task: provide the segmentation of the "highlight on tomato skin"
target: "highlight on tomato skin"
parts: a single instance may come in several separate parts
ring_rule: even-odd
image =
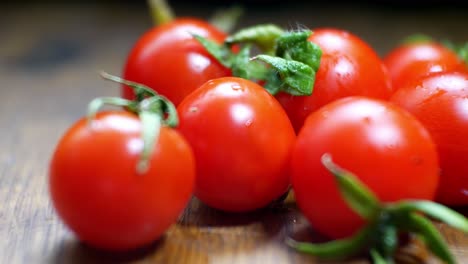
[[[184,97],[210,79],[232,75],[231,71],[222,65],[209,54],[198,41],[193,38],[192,34],[199,35],[217,42],[222,43],[226,37],[225,33],[203,20],[192,18],[178,18],[153,28],[140,37],[128,55],[123,72],[123,78],[132,81],[149,86],[161,95],[165,96],[176,105],[180,103]],[[135,99],[133,90],[126,86],[122,86],[122,97],[129,99]]]
[[[390,77],[382,61],[372,47],[359,37],[347,31],[334,28],[318,28],[313,30],[313,34],[309,37],[309,41],[318,44],[322,50],[322,55],[319,68],[316,75],[312,95],[308,96],[293,96],[283,93],[279,93],[276,97],[283,106],[291,120],[296,131],[300,129],[308,115],[326,104],[343,97],[352,96],[365,96],[380,99],[388,99],[393,92]]]
[[[194,151],[197,173],[195,188],[195,196],[211,207],[230,212],[245,212],[255,210],[266,206],[286,192],[289,185],[289,178],[288,169],[290,153],[295,140],[295,134],[289,119],[279,103],[264,88],[253,82],[245,79],[234,77],[227,77],[210,80],[184,99],[178,107],[180,122],[178,129],[187,140]]]
[[[192,196],[195,179],[195,163],[192,151],[186,141],[177,131],[167,127],[161,127],[159,138],[149,162],[148,170],[142,174],[137,172],[137,166],[143,146],[141,135],[142,125],[137,115],[125,111],[103,112],[97,114],[90,125],[86,117],[76,122],[63,136],[56,147],[50,163],[49,174],[49,188],[52,202],[57,213],[65,225],[71,229],[81,241],[95,248],[114,251],[125,251],[143,247],[159,239],[170,226],[175,223]]]
[[[450,205],[468,205],[468,165],[467,161],[468,153],[468,73],[456,72],[445,72],[433,73],[409,83],[401,88],[393,95],[390,101],[410,112],[423,123],[433,138],[436,144],[440,159],[441,169],[440,182],[437,193],[436,200],[442,203]]]
[[[390,73],[395,91],[406,84],[433,72],[456,71],[468,72],[468,66],[458,57],[456,53],[443,45],[434,41],[423,41],[421,42],[417,42],[401,44],[390,51],[383,59],[385,65]]]
[[[355,175],[376,194],[381,201],[397,201],[403,199],[422,199],[433,200],[439,180],[439,165],[436,147],[429,133],[417,119],[402,109],[385,101],[362,97],[349,97],[338,100],[326,105],[310,115],[298,135],[292,152],[291,165],[291,181],[298,206],[315,230],[331,238],[341,238],[350,236],[364,225],[364,220],[347,206],[338,191],[333,177],[320,161],[323,154],[328,153],[333,156],[335,162]]]

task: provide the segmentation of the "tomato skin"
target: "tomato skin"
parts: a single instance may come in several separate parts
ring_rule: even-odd
[[[180,18],[173,21],[154,28],[143,35],[137,42],[131,51],[127,59],[122,78],[149,86],[160,94],[165,96],[176,105],[188,94],[210,79],[231,75],[231,71],[223,66],[212,57],[198,41],[193,38],[191,34],[196,34],[220,43],[224,41],[226,34],[204,21],[190,18]],[[123,97],[129,99],[134,99],[134,95],[133,90],[124,85],[122,93]]]
[[[336,164],[353,173],[383,201],[394,201],[407,198],[422,199],[433,199],[438,181],[438,161],[435,146],[428,132],[412,115],[387,102],[363,97],[348,97],[328,104],[310,115],[298,135],[291,159],[291,179],[298,206],[315,229],[331,238],[340,238],[350,236],[364,224],[363,220],[347,206],[338,191],[334,178],[321,163],[322,154],[329,153]]]
[[[150,162],[148,171],[143,174],[136,173],[136,166],[142,146],[141,134],[141,124],[137,116],[124,112],[100,112],[89,128],[86,119],[80,120],[67,131],[57,146],[50,164],[50,192],[53,204],[58,214],[65,224],[84,242],[94,247],[109,250],[128,250],[149,244],[159,238],[168,227],[175,222],[191,197],[195,180],[195,166],[193,154],[188,144],[178,132],[166,127],[162,127],[159,140]]]
[[[264,88],[253,82],[244,79],[233,77],[226,77],[209,81],[184,99],[178,107],[180,121],[179,130],[189,142],[194,152],[197,166],[197,175],[195,191],[195,195],[207,205],[224,211],[239,212],[251,211],[263,207],[283,194],[287,189],[289,185],[288,167],[291,149],[295,139],[295,133],[287,116],[279,103]]]
[[[467,71],[468,69],[466,65],[461,61],[453,51],[435,42],[415,42],[401,45],[390,51],[383,59],[386,66],[391,76],[393,85],[396,91],[407,83],[433,72],[454,71]]]
[[[440,159],[441,169],[441,173],[440,182],[436,197],[437,201],[451,205],[468,205],[468,139],[467,135],[468,131],[468,73],[448,72],[434,73],[410,83],[400,89],[392,96],[391,101],[396,104],[406,109],[419,119],[428,130],[436,143]]]
[[[308,96],[294,96],[283,93],[278,94],[277,98],[287,112],[296,131],[300,129],[308,115],[324,105],[337,99],[349,96],[358,95],[382,99],[388,99],[392,93],[390,78],[382,62],[374,50],[366,43],[361,39],[351,33],[337,29],[325,28],[315,29],[309,40],[321,47],[322,51],[322,55],[319,69],[317,73],[312,95]]]

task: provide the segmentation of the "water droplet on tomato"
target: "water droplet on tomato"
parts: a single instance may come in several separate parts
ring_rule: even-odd
[[[253,121],[254,120],[250,119],[245,122],[245,126],[248,127],[252,125]]]
[[[242,87],[241,86],[237,84],[233,84],[231,87],[232,89],[236,91],[241,90],[242,90]]]
[[[412,158],[411,156],[411,162],[415,165],[421,165],[423,163],[423,159],[421,157],[417,156],[413,156]]]
[[[389,144],[385,147],[388,148],[390,150],[396,149],[396,145],[394,144]]]

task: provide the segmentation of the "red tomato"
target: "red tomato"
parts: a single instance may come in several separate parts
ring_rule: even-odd
[[[198,41],[193,38],[191,34],[196,34],[220,43],[224,41],[226,34],[206,22],[200,20],[185,18],[187,19],[178,19],[154,28],[143,35],[134,46],[129,55],[124,69],[123,78],[132,81],[144,84],[155,90],[160,94],[165,96],[176,105],[188,94],[210,79],[231,75],[230,70],[221,65],[217,60],[212,57]],[[130,99],[134,99],[134,95],[133,90],[128,87],[123,87],[123,97]]]
[[[417,117],[428,130],[436,143],[440,159],[441,167],[441,177],[436,199],[440,202],[452,205],[468,205],[468,73],[461,73],[452,72],[450,73],[434,73],[418,80],[412,82],[401,88],[392,96],[391,101],[407,110]]]
[[[392,79],[393,86],[396,90],[405,85],[406,83],[419,78],[432,72],[438,72],[456,70],[465,71],[467,70],[466,66],[457,56],[453,51],[435,42],[416,42],[402,45],[389,52],[384,59],[384,63],[388,69]]]
[[[179,130],[189,142],[194,152],[197,166],[197,176],[195,190],[195,195],[201,200],[210,206],[223,210],[236,212],[253,210],[263,207],[283,194],[289,186],[288,165],[291,151],[295,138],[295,133],[287,116],[279,103],[269,93],[256,83],[244,79],[233,77],[226,77],[209,81],[187,97],[178,107],[180,122]]]
[[[330,153],[335,163],[353,173],[377,195],[384,202],[395,201],[408,198],[421,199],[430,199],[434,197],[438,181],[438,162],[436,148],[428,132],[417,119],[405,111],[387,102],[363,97],[348,97],[334,102],[323,107],[309,116],[299,134],[292,155],[291,167],[292,171],[291,179],[298,206],[315,229],[331,238],[341,238],[351,235],[364,224],[363,220],[347,206],[339,193],[333,177],[320,162],[323,154]]]
[[[317,73],[313,92],[311,96],[294,96],[282,93],[276,96],[287,112],[296,131],[300,129],[309,114],[324,105],[339,98],[355,95],[359,95],[383,99],[389,98],[392,92],[390,79],[382,62],[374,50],[366,43],[356,36],[348,32],[336,29],[315,29],[309,40],[319,45],[322,50],[322,56],[319,69]]]
[[[188,144],[178,132],[166,127],[162,127],[158,143],[151,158],[148,171],[143,174],[136,173],[136,165],[142,148],[141,123],[136,115],[124,112],[100,112],[89,127],[86,119],[82,119],[69,129],[60,141],[51,160],[50,169],[50,190],[53,203],[60,217],[82,241],[95,247],[110,250],[128,250],[148,244],[158,239],[167,228],[176,221],[191,197],[194,184],[195,166],[193,154]]]

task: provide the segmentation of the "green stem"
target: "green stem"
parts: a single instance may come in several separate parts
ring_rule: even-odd
[[[393,221],[392,216],[387,212],[383,211],[380,215],[376,225],[377,226],[376,231],[374,236],[375,242],[373,240],[374,248],[379,254],[381,256],[388,261],[392,259],[397,249],[398,245],[398,232],[397,228],[392,221]]]
[[[87,118],[89,127],[92,123],[92,122],[100,108],[106,105],[120,106],[125,107],[138,114],[142,125],[141,137],[143,141],[143,149],[140,155],[136,168],[137,174],[143,174],[149,169],[149,160],[153,152],[155,145],[158,140],[163,117],[164,113],[162,104],[166,103],[158,97],[151,97],[138,104],[138,102],[116,97],[102,97],[100,98],[96,98],[89,103]]]
[[[159,139],[160,132],[161,128],[161,117],[159,113],[155,113],[150,111],[141,111],[139,115],[142,125],[142,130],[141,135],[143,142],[143,149],[140,156],[136,169],[138,174],[144,174],[149,168],[149,161],[156,145]]]
[[[371,249],[370,252],[371,257],[373,261],[373,264],[393,264],[393,262],[392,260],[388,261],[384,259],[376,249]]]
[[[239,19],[242,15],[244,11],[242,7],[236,6],[235,6],[230,8],[219,10],[215,12],[210,20],[210,23],[222,31],[228,33],[232,31],[235,27]]]
[[[142,128],[141,137],[143,144],[143,149],[139,160],[136,167],[137,173],[144,174],[149,168],[149,161],[159,138],[161,127],[163,124],[175,128],[178,124],[178,119],[176,107],[166,97],[159,95],[154,91],[148,87],[138,83],[132,82],[101,71],[101,76],[105,79],[122,84],[127,85],[134,89],[137,99],[136,101],[133,101],[121,98],[113,97],[98,98],[90,102],[88,109],[88,120],[92,120],[99,109],[106,104],[121,106],[125,107],[132,112],[138,114],[141,121]]]
[[[136,113],[143,111],[150,111],[154,113],[158,113],[161,117],[164,124],[174,128],[178,125],[178,120],[177,111],[175,105],[169,100],[165,97],[156,93],[155,91],[148,87],[139,83],[134,82],[126,80],[116,76],[103,72],[101,72],[101,77],[108,80],[129,86],[134,90],[137,100],[133,103],[137,104],[140,103],[139,106],[140,109],[134,109],[135,107],[128,109]],[[165,113],[168,116],[164,117]]]
[[[420,235],[423,240],[425,244],[431,251],[435,255],[440,259],[444,261],[449,264],[454,264],[455,260],[445,242],[444,238],[438,231],[434,226],[431,221],[416,213],[412,212],[401,212],[400,218],[397,223],[400,228],[405,229],[410,232],[413,232]]]
[[[366,246],[367,242],[371,239],[374,228],[373,226],[368,226],[360,231],[352,237],[318,244],[304,242],[300,242],[296,241],[289,237],[287,237],[285,242],[291,247],[300,252],[311,254],[324,259],[343,259],[352,256],[356,254],[362,249]]]
[[[340,167],[333,162],[330,154],[325,153],[321,159],[323,165],[332,173],[335,178],[342,196],[347,204],[357,213],[366,220],[373,220],[381,211],[380,201],[379,200],[370,189],[369,189],[350,172]]]
[[[160,96],[153,96],[155,97],[150,97],[140,102],[139,116],[141,120],[142,127],[143,150],[140,159],[137,165],[137,173],[143,174],[149,169],[149,161],[156,145],[158,141],[162,124],[173,127],[177,126],[178,121],[176,108],[172,103],[165,98]],[[167,114],[167,119],[164,119],[165,114]]]
[[[419,200],[405,200],[395,204],[391,204],[387,205],[389,212],[403,212],[410,213],[408,212],[418,211],[423,213],[428,216],[445,223],[464,232],[464,233],[468,233],[468,222],[467,218],[463,215],[445,206],[431,201]]]
[[[135,94],[138,102],[142,101],[145,97],[148,97],[157,96],[157,93],[152,89],[146,86],[139,83],[138,83],[123,79],[119,77],[102,71],[100,75],[103,79],[115,82],[126,85],[133,89],[134,89]]]
[[[148,3],[150,11],[153,21],[154,25],[158,25],[169,22],[173,20],[175,16],[171,8],[167,2],[166,0],[148,0]]]
[[[332,241],[324,244],[317,244],[301,243],[291,240],[285,241],[296,250],[323,257],[339,257],[346,256],[360,248],[366,246],[370,247],[370,253],[374,263],[392,263],[398,244],[398,235],[400,231],[418,234],[435,256],[449,264],[454,264],[455,260],[444,240],[444,238],[430,221],[422,213],[442,221],[466,233],[468,229],[468,222],[464,216],[444,206],[430,201],[406,200],[383,204],[379,201],[373,192],[369,189],[354,175],[333,162],[329,154],[323,154],[322,159],[323,165],[335,176],[341,195],[350,208],[369,221],[368,225],[361,232],[350,238]]]
[[[166,98],[162,96],[158,95],[156,96],[150,97],[140,102],[140,112],[147,111],[158,114],[161,118],[163,124],[173,128],[178,126],[178,121],[179,123],[178,117],[177,110],[174,104],[173,104]]]
[[[96,115],[96,114],[99,110],[101,108],[105,105],[111,105],[118,106],[127,107],[130,111],[135,112],[137,111],[138,105],[136,102],[129,100],[121,98],[113,97],[99,97],[101,98],[96,98],[91,101],[88,106],[87,116],[88,124],[91,124],[92,121]]]

